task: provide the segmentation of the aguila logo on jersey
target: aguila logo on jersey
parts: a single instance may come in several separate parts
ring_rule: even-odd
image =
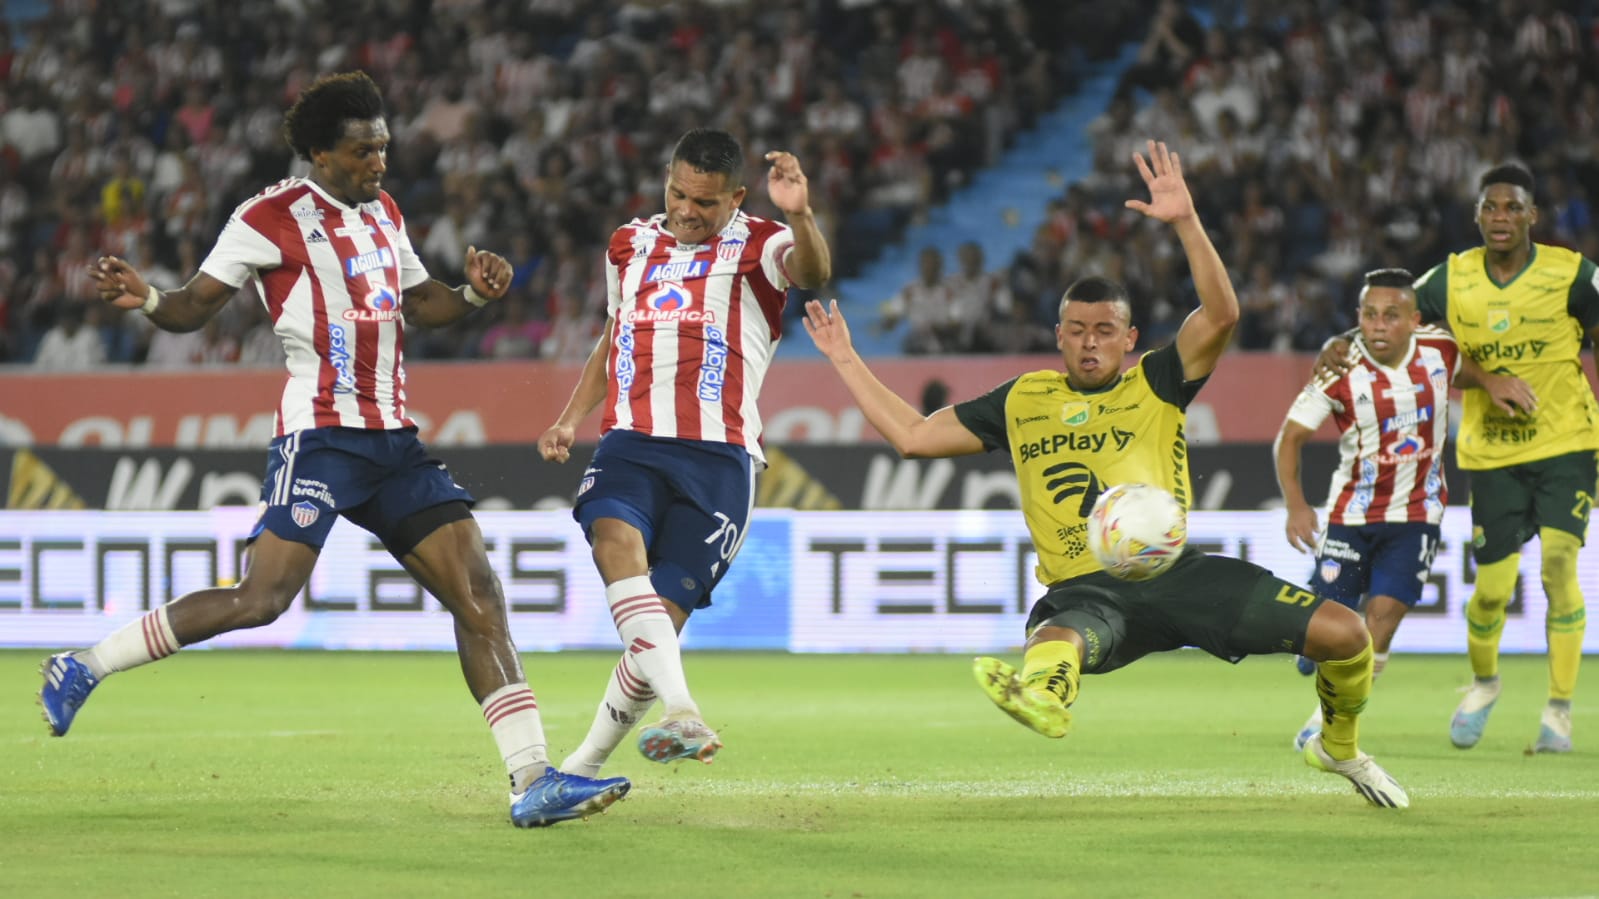
[[[1426,406],[1412,411],[1404,412],[1383,420],[1382,433],[1391,433],[1412,427],[1432,420],[1432,407]]]
[[[394,263],[392,251],[385,246],[376,250],[362,254],[345,260],[347,275],[352,278],[380,268],[392,267]]]
[[[709,269],[709,263],[704,260],[688,260],[684,261],[665,263],[658,263],[650,267],[647,271],[645,277],[645,282],[666,281],[682,281],[703,278]]]
[[[344,311],[341,316],[347,321],[392,321],[400,318],[399,299],[393,290],[386,285],[379,285],[370,291],[364,299],[364,308],[352,308]]]
[[[1069,426],[1079,426],[1087,423],[1091,417],[1091,407],[1089,403],[1083,402],[1072,402],[1063,405],[1060,417],[1061,422]]]
[[[680,283],[668,281],[642,299],[642,308],[630,309],[625,316],[627,322],[668,322],[715,323],[717,319],[713,311],[693,308],[694,295]]]
[[[1490,330],[1496,333],[1502,333],[1508,330],[1511,325],[1511,320],[1509,310],[1505,309],[1496,309],[1488,311],[1488,325]]]

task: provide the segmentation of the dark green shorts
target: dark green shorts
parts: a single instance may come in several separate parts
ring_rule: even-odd
[[[1514,554],[1543,527],[1566,531],[1583,542],[1596,485],[1596,456],[1589,450],[1501,468],[1469,471],[1474,557],[1479,564],[1494,563]]]
[[[1082,635],[1087,647],[1082,665],[1084,673],[1104,673],[1124,666],[1149,653],[1193,646],[1233,663],[1251,654],[1297,653],[1302,650],[1310,619],[1322,599],[1305,589],[1279,579],[1262,567],[1225,556],[1206,555],[1190,548],[1170,571],[1149,581],[1134,583],[1120,580],[1102,572],[1081,576],[1053,585],[1034,606],[1028,619],[1028,634],[1041,624],[1068,627]]]

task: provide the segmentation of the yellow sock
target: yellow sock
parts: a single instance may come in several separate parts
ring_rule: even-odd
[[[1474,674],[1478,678],[1489,678],[1497,675],[1499,645],[1505,621],[1505,609],[1513,595],[1519,568],[1519,554],[1512,555],[1487,565],[1478,565],[1475,589],[1467,605],[1466,614],[1468,629],[1468,654]]]
[[[1316,690],[1322,706],[1322,746],[1331,758],[1342,761],[1353,759],[1358,753],[1358,717],[1365,708],[1370,693],[1373,677],[1373,649],[1369,638],[1361,652],[1349,659],[1320,662],[1317,667]]]
[[[1021,681],[1029,688],[1054,694],[1067,707],[1071,706],[1077,697],[1080,678],[1079,666],[1080,654],[1075,644],[1065,640],[1051,640],[1029,646],[1025,653]]]
[[[1576,569],[1577,554],[1581,544],[1575,536],[1555,529],[1544,528],[1539,531],[1542,550],[1542,582],[1548,601],[1546,628],[1549,651],[1549,698],[1557,700],[1570,700],[1574,693],[1582,656],[1585,627],[1585,602],[1578,583]]]

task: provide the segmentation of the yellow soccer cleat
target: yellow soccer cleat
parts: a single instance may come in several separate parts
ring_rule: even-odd
[[[1065,737],[1070,728],[1071,714],[1056,695],[1024,686],[1013,667],[996,658],[980,657],[974,660],[973,673],[978,683],[994,704],[1011,717],[1039,734],[1053,738]]]

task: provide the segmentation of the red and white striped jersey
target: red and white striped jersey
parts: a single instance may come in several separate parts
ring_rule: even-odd
[[[385,191],[374,201],[351,207],[336,200],[307,178],[287,178],[237,207],[200,270],[236,288],[253,279],[285,348],[289,375],[275,419],[277,436],[308,428],[336,426],[378,430],[413,426],[404,405],[402,292],[427,280],[429,276],[413,248],[396,204]]]
[[[1340,432],[1340,462],[1332,477],[1328,495],[1327,523],[1357,526],[1374,523],[1440,522],[1447,498],[1442,451],[1449,429],[1449,387],[1459,366],[1460,354],[1453,336],[1438,327],[1417,327],[1402,363],[1391,369],[1375,362],[1359,336],[1351,343],[1352,368],[1344,375],[1318,378],[1303,389],[1288,412],[1288,418],[1314,431],[1331,415]]]
[[[665,214],[631,222],[613,232],[607,255],[608,313],[614,324],[608,366],[609,377],[602,433],[619,428],[656,436],[728,443],[743,446],[757,461],[765,463],[759,445],[762,423],[756,403],[762,383],[778,343],[789,280],[784,264],[795,240],[788,226],[736,211],[730,222],[709,244],[681,246],[665,227]]]

